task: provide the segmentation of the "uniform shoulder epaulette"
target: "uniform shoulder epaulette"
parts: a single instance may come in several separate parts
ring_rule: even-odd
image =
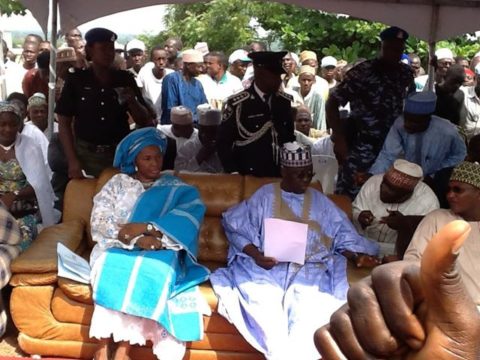
[[[278,95],[290,101],[291,102],[293,102],[294,98],[293,96],[289,94],[282,91],[280,91],[279,90]]]
[[[250,96],[249,92],[245,91],[242,91],[242,92],[235,94],[229,97],[227,100],[232,105],[236,105],[239,103],[244,101],[250,97]]]

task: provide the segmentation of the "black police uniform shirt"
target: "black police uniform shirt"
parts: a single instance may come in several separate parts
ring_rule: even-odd
[[[111,83],[106,87],[99,84],[95,77],[92,68],[77,70],[67,76],[60,98],[57,103],[55,112],[60,115],[74,117],[74,131],[77,138],[96,145],[116,145],[130,132],[127,113],[128,107],[126,103],[120,104],[118,94],[114,88],[129,87],[133,89],[136,97],[142,105],[146,105],[132,74],[126,71],[112,69]]]
[[[239,132],[236,115],[240,115],[238,121],[250,133],[258,132],[271,119],[278,135],[277,142],[279,149],[284,143],[294,141],[294,124],[291,112],[291,96],[282,92],[270,95],[269,104],[262,99],[255,89],[253,83],[247,90],[231,96],[227,101],[223,115],[223,120],[219,127],[217,139],[217,151],[225,171],[229,173],[238,172],[243,175],[251,175],[259,177],[280,177],[279,150],[277,159],[272,148],[273,139],[271,130],[267,131],[263,136],[247,145],[241,146],[235,143],[245,140]]]

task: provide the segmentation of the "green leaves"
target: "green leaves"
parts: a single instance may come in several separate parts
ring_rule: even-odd
[[[4,15],[11,16],[9,15],[15,14],[24,15],[25,13],[25,9],[23,5],[17,1],[13,0],[0,0],[0,11],[2,15]]]

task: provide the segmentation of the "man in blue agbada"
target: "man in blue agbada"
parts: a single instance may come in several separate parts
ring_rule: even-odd
[[[249,199],[223,213],[223,225],[230,243],[227,267],[219,269],[211,275],[211,282],[219,300],[218,311],[236,326],[239,331],[250,344],[265,355],[267,359],[318,359],[319,355],[313,343],[313,333],[320,325],[328,322],[331,314],[345,301],[348,285],[346,273],[347,257],[358,265],[375,266],[379,261],[374,257],[378,252],[378,246],[359,235],[345,214],[320,192],[308,187],[313,175],[310,148],[294,143],[285,143],[281,151],[282,183],[264,185]],[[265,235],[264,220],[270,218],[286,220],[309,225],[304,265],[290,262],[280,262],[264,255]],[[284,238],[285,243],[293,239]]]
[[[173,176],[161,174],[162,163],[167,143],[164,135],[156,128],[144,128],[133,132],[123,139],[116,149],[114,164],[121,172],[110,179],[95,197],[91,218],[92,239],[97,243],[91,255],[93,297],[95,305],[90,330],[90,337],[101,340],[94,359],[109,359],[108,346],[111,338],[118,343],[115,359],[127,359],[130,346],[136,344],[143,346],[148,340],[152,341],[154,354],[161,359],[182,359],[185,352],[185,342],[199,340],[203,337],[203,324],[202,313],[208,313],[208,308],[196,285],[208,279],[209,271],[197,262],[199,228],[204,216],[205,208],[196,189]]]

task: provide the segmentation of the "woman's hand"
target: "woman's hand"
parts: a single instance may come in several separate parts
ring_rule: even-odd
[[[136,242],[136,245],[142,249],[147,250],[161,250],[163,247],[161,241],[156,238],[156,237],[148,235],[140,237]]]
[[[131,241],[134,238],[145,233],[147,230],[146,231],[147,224],[141,223],[129,223],[125,224],[121,224],[120,226],[121,228],[118,234],[118,240],[128,245]]]

